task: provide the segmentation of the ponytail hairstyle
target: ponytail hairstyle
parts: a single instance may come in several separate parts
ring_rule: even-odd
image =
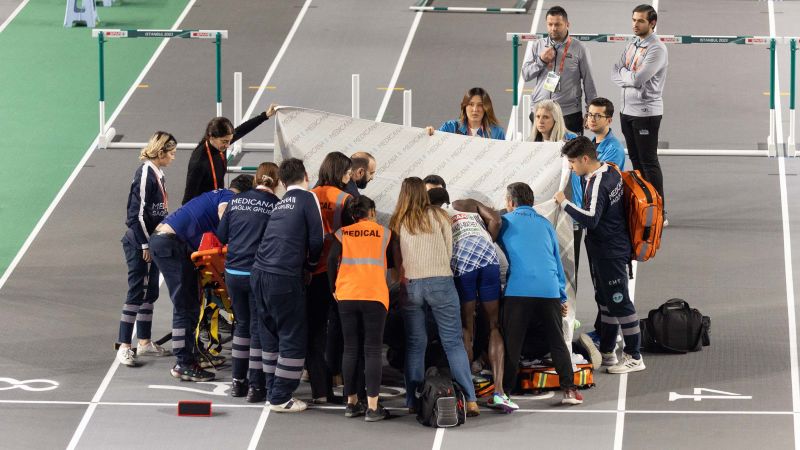
[[[376,208],[375,202],[367,196],[362,195],[351,200],[348,205],[349,209],[348,214],[356,221],[368,218],[372,210],[373,212]]]
[[[177,142],[175,138],[172,134],[162,131],[157,131],[149,140],[146,146],[141,150],[139,159],[143,161],[156,159],[165,153],[175,150],[177,145]]]
[[[255,179],[256,186],[263,186],[274,191],[279,182],[278,175],[278,166],[271,162],[263,162],[258,167]]]

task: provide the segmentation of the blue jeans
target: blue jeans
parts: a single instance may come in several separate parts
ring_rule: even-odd
[[[406,360],[405,367],[406,401],[408,407],[413,406],[417,386],[423,383],[425,372],[425,352],[428,342],[426,326],[425,305],[429,305],[438,328],[439,337],[446,354],[453,378],[461,387],[469,401],[476,400],[467,354],[463,345],[459,298],[452,277],[432,277],[408,281],[408,299],[403,308],[403,313],[406,335]]]

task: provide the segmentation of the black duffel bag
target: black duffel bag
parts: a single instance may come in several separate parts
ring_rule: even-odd
[[[642,348],[647,351],[652,352],[683,353],[698,351],[702,350],[702,347],[710,345],[709,331],[710,327],[710,317],[702,315],[697,309],[691,308],[685,300],[674,298],[669,300],[656,309],[650,311],[647,318],[640,321]]]

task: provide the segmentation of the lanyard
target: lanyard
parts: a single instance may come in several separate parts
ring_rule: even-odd
[[[214,162],[209,148],[208,142],[207,138],[205,144],[207,156],[208,157],[211,169],[213,182],[214,186],[214,190],[219,189],[217,181]]]
[[[634,43],[633,45],[635,57],[633,59],[632,66],[631,63],[631,57],[630,46],[626,54],[626,67],[630,67],[631,72],[636,72],[638,69],[637,63],[640,57],[646,54],[649,47],[640,47]]]
[[[571,36],[568,38],[564,47],[564,52],[559,68],[559,74],[563,73],[565,61],[567,56],[567,53],[571,43]]]

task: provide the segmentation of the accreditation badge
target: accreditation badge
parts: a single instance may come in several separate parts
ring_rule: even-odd
[[[552,93],[556,92],[560,79],[560,75],[554,71],[550,71],[547,75],[546,79],[542,87],[547,91]]]

